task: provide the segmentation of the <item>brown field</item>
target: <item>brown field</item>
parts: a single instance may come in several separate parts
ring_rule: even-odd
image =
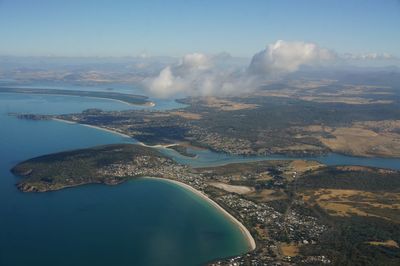
[[[283,192],[280,190],[263,189],[259,191],[255,191],[251,193],[246,195],[246,197],[257,202],[267,202],[276,200],[280,200],[287,199],[287,194]]]
[[[300,99],[307,101],[311,101],[323,103],[337,103],[354,104],[358,105],[359,104],[389,104],[393,102],[394,101],[386,100],[376,100],[368,98],[356,97],[341,97],[333,96],[335,97],[323,96],[306,96],[304,97],[300,97]]]
[[[173,112],[169,112],[169,114],[179,116],[186,119],[191,120],[199,120],[203,117],[199,114],[189,112],[179,111],[175,111]]]
[[[293,257],[298,255],[299,253],[299,245],[293,243],[289,244],[285,244],[283,242],[280,246],[280,249],[283,255],[284,256],[288,256]]]
[[[315,89],[321,87],[330,85],[336,82],[336,80],[323,79],[321,80],[296,80],[289,82],[290,85],[297,88],[302,89]]]
[[[264,173],[260,173],[257,178],[257,181],[261,181],[265,182],[273,179],[273,178],[269,173],[265,172]]]
[[[254,109],[258,107],[259,106],[255,104],[251,104],[235,102],[229,100],[212,97],[207,97],[202,100],[202,103],[206,106],[211,108],[215,108],[224,111],[232,111],[248,109]]]
[[[324,209],[330,214],[334,216],[349,216],[353,215],[378,217],[396,222],[400,222],[400,193],[370,192],[357,190],[335,189],[319,189],[315,190],[309,190],[300,194],[303,200],[312,204],[317,204]]]
[[[254,93],[255,96],[266,97],[292,97],[294,93],[293,91],[286,91],[282,90],[280,91],[259,91]]]
[[[366,128],[372,130],[380,132],[395,132],[396,130],[400,130],[400,120],[384,120],[380,121],[369,121],[357,122],[353,125],[360,127]]]
[[[311,151],[316,151],[321,150],[321,148],[320,146],[305,144],[294,144],[294,145],[283,147],[272,147],[272,150],[277,153],[288,151],[302,151],[306,150]]]
[[[387,121],[375,122],[371,121],[353,124],[351,127],[342,127],[336,128],[324,127],[316,125],[304,128],[307,132],[321,134],[321,136],[317,137],[322,143],[333,151],[348,154],[359,156],[363,156],[400,157],[400,134],[396,132],[400,129],[400,123],[397,119],[396,121]],[[323,133],[328,133],[334,136],[333,138],[325,137],[322,136]]]
[[[229,192],[240,194],[246,194],[250,193],[254,191],[254,188],[245,186],[231,185],[219,182],[210,182],[209,185],[213,186],[226,191]]]
[[[399,246],[397,242],[393,240],[387,240],[382,242],[380,241],[375,241],[365,242],[368,244],[376,246],[383,246],[395,248],[399,248]]]
[[[318,81],[308,80],[297,80],[288,83],[288,87],[275,90],[270,90],[260,91],[255,94],[260,96],[275,97],[286,97],[295,98],[307,101],[320,102],[341,103],[358,105],[363,104],[389,104],[394,101],[388,100],[374,99],[366,95],[385,95],[392,94],[390,87],[361,85],[349,85],[351,84],[344,85],[335,91],[323,91],[324,87],[335,83],[335,80],[322,80]]]
[[[313,161],[297,160],[293,160],[289,165],[292,169],[298,173],[303,173],[310,170],[315,170],[323,166],[325,166],[319,162]]]

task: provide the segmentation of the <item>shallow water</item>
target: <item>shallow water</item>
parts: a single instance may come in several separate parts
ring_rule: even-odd
[[[79,125],[52,121],[35,121],[21,120],[7,115],[8,112],[27,112],[49,114],[56,114],[78,112],[88,108],[101,108],[105,110],[124,110],[132,107],[116,101],[78,97],[25,95],[19,94],[0,94],[0,266],[37,265],[198,265],[216,258],[242,253],[248,248],[243,236],[236,226],[208,203],[184,189],[172,184],[155,180],[139,179],[113,187],[102,185],[90,185],[41,194],[19,192],[14,185],[19,180],[8,171],[16,163],[32,157],[49,153],[104,144],[119,143],[135,143],[134,139]],[[179,162],[197,167],[211,166],[237,162],[271,159],[293,159],[280,156],[256,157],[231,156],[204,150],[190,150],[198,155],[195,159],[180,155],[172,149],[159,149]],[[320,161],[329,165],[344,164],[355,164],[400,169],[400,159],[362,158],[331,154],[325,157],[305,158]]]
[[[108,107],[113,109],[124,108],[120,103],[103,100],[72,97],[13,95],[0,94],[0,266],[39,265],[199,265],[215,258],[238,254],[246,251],[247,244],[243,235],[235,225],[211,205],[193,194],[173,184],[155,180],[139,179],[116,186],[90,185],[46,193],[23,193],[18,191],[14,184],[19,180],[9,172],[10,168],[20,161],[43,154],[110,143],[134,142],[134,140],[107,132],[83,126],[52,121],[36,121],[20,120],[5,114],[9,112],[32,112],[55,113],[75,112],[88,108]]]
[[[117,84],[84,85],[78,85],[66,84],[57,82],[20,84],[16,82],[0,80],[0,87],[18,88],[47,89],[75,90],[88,91],[100,91],[124,93],[130,94],[145,95],[148,93],[138,86],[131,85]],[[171,109],[182,108],[187,105],[179,103],[172,99],[162,99],[149,97],[149,100],[155,103],[155,107],[150,107],[129,105],[115,101],[113,104],[109,104],[109,101],[101,99],[97,103],[100,109],[107,110],[117,110],[140,109],[166,110]],[[52,96],[51,103],[55,103],[59,101],[63,102],[64,96]],[[73,100],[70,104],[79,106],[79,100]],[[85,103],[89,102],[89,98],[84,98]],[[53,107],[48,110],[53,113]],[[36,95],[30,95],[37,99]],[[63,104],[63,108],[68,107]],[[46,96],[46,99],[51,99]],[[29,98],[29,94],[26,94]],[[80,96],[75,98],[81,98]],[[98,99],[94,99],[95,102]],[[73,97],[69,97],[68,99]]]
[[[187,157],[180,154],[173,149],[163,148],[159,148],[160,151],[169,156],[175,159],[178,163],[190,165],[193,167],[203,167],[218,166],[233,163],[238,163],[267,160],[291,160],[295,159],[310,160],[315,160],[327,165],[356,165],[378,167],[400,170],[400,158],[370,158],[349,156],[333,153],[327,154],[326,156],[308,157],[291,157],[275,155],[276,156],[248,156],[230,155],[222,153],[218,153],[204,149],[188,149],[188,152],[196,155],[196,157]]]

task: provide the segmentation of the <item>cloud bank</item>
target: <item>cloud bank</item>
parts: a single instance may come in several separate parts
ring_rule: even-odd
[[[343,55],[343,58],[349,60],[394,60],[398,59],[397,57],[391,54],[387,53],[371,53],[353,54],[347,53]]]
[[[267,48],[254,55],[249,66],[249,71],[254,74],[262,75],[266,75],[288,73],[296,71],[303,65],[314,65],[323,64],[334,60],[338,57],[333,51],[320,47],[314,43],[296,42],[287,42],[280,40],[275,43],[268,45]]]
[[[157,77],[145,80],[145,84],[151,93],[158,97],[167,97],[179,95],[182,96],[189,96],[226,95],[236,93],[238,86],[246,86],[242,71],[239,69],[221,68],[223,61],[230,57],[225,54],[221,55],[211,56],[199,53],[186,54],[177,64],[167,66],[161,71]]]
[[[279,40],[254,55],[247,67],[238,67],[234,68],[220,67],[231,57],[226,54],[212,56],[200,53],[194,53],[185,55],[178,63],[166,66],[156,77],[149,78],[145,80],[145,85],[152,94],[157,97],[188,96],[202,96],[235,95],[252,91],[258,88],[267,80],[273,78],[280,77],[286,74],[297,71],[301,66],[324,66],[348,59],[365,59],[374,60],[383,58],[388,59],[392,57],[387,54],[372,54],[339,56],[334,51],[321,47],[314,43],[298,42],[288,42]]]

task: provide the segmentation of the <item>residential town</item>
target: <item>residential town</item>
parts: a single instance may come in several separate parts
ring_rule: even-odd
[[[317,245],[319,236],[327,230],[327,226],[319,222],[317,218],[302,213],[302,202],[297,200],[292,203],[290,210],[279,211],[267,202],[262,203],[244,198],[242,195],[221,190],[217,193],[210,191],[210,173],[206,170],[194,170],[190,167],[178,164],[169,159],[144,155],[135,157],[131,163],[115,163],[98,169],[98,175],[109,176],[116,178],[149,176],[165,178],[182,182],[205,194],[229,212],[247,227],[256,241],[257,247],[254,251],[232,258],[210,263],[214,265],[290,265],[296,262],[308,262],[329,264],[330,260],[323,256],[317,257],[313,256],[303,257],[299,256],[293,257],[284,255],[281,249],[282,244],[289,243],[296,247],[307,245]],[[271,188],[280,189],[286,182],[281,174],[283,170],[281,166],[276,169],[269,167],[270,171],[277,177],[267,184]],[[212,175],[212,181],[230,182],[229,177]],[[265,173],[260,174],[255,173],[251,175],[243,176],[244,180],[250,180]]]

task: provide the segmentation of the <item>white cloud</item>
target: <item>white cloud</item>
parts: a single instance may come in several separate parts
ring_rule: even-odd
[[[147,85],[151,93],[158,96],[163,98],[166,97],[176,94],[181,93],[185,88],[185,82],[179,77],[175,77],[172,71],[170,66],[167,66],[167,67],[163,69],[157,77],[153,79],[147,81]]]
[[[195,70],[205,70],[209,69],[212,65],[211,58],[208,56],[204,54],[198,53],[191,53],[193,54],[188,54],[183,57],[181,61],[180,66],[185,69],[197,71]]]
[[[295,71],[302,65],[314,65],[319,64],[336,59],[336,54],[328,49],[321,48],[315,44],[311,43],[277,41],[276,43],[268,45],[266,49],[254,55],[250,64],[245,70],[236,68],[223,68],[221,62],[230,58],[229,55],[223,54],[212,56],[199,53],[187,54],[177,64],[168,66],[161,71],[157,77],[145,80],[145,82],[151,93],[159,97],[167,97],[177,95],[203,96],[210,95],[227,95],[243,93],[253,90],[259,86],[264,79],[279,74],[284,74]]]
[[[258,75],[267,75],[282,74],[296,71],[302,65],[316,65],[325,63],[336,59],[337,55],[333,51],[320,47],[314,43],[296,42],[287,42],[280,40],[272,44],[268,45],[267,48],[254,55],[250,64],[249,69],[250,73]]]
[[[397,57],[391,54],[387,53],[369,53],[355,54],[347,53],[343,55],[343,58],[347,60],[394,60],[398,59]]]
[[[309,66],[313,67],[345,62],[356,59],[363,60],[394,59],[392,55],[384,53],[380,54],[376,53],[355,55],[350,54],[339,56],[333,51],[325,48],[320,47],[316,44],[303,42],[288,42],[280,40],[272,44],[267,45],[266,49],[263,50],[254,55],[249,65],[245,67],[233,64],[230,55],[222,54],[212,56],[199,53],[186,54],[178,63],[169,65],[162,70],[158,76],[146,79],[145,84],[153,95],[159,97],[182,96],[234,95],[248,92],[256,89],[262,85],[266,80],[275,78],[296,71],[302,66]]]
[[[148,79],[145,82],[151,93],[158,97],[168,97],[178,95],[185,96],[189,95],[194,96],[221,95],[236,93],[237,84],[241,83],[238,77],[242,76],[241,71],[229,69],[224,69],[219,66],[221,62],[229,58],[225,53],[224,56],[219,55],[211,56],[199,53],[186,54],[177,64],[168,66],[163,69],[157,77]],[[237,77],[232,76],[236,73]]]

